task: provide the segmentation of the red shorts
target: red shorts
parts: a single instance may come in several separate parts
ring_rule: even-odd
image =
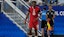
[[[29,23],[29,27],[30,29],[35,28],[33,29],[37,30],[38,21],[32,22],[34,21],[30,21]]]

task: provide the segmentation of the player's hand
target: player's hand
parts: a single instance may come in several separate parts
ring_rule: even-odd
[[[35,18],[34,22],[38,20],[38,18]]]
[[[24,20],[24,24],[26,24],[26,20]]]

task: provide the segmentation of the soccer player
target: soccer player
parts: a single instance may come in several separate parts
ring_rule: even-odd
[[[37,5],[36,7],[36,1],[32,1],[32,5],[29,9],[29,11],[26,17],[25,22],[25,24],[27,19],[30,15],[29,26],[29,35],[32,35],[32,28],[36,29],[35,30],[35,37],[37,37],[37,28],[39,16],[38,15],[40,11],[40,9]]]
[[[53,31],[54,21],[53,21],[55,16],[55,12],[52,8],[52,5],[49,5],[49,8],[46,14],[48,15],[46,15],[47,17],[47,22],[49,22],[52,29],[51,30],[47,30],[48,37],[50,37],[50,31],[54,32]],[[53,33],[52,34],[53,36]]]
[[[47,24],[46,19],[46,12],[47,12],[46,8],[43,8],[42,15],[41,27],[42,28],[41,32],[42,30],[42,36],[44,37],[44,28],[45,28]]]

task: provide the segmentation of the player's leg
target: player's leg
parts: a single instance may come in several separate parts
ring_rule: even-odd
[[[53,36],[53,25],[53,23],[54,25],[53,20],[50,20],[49,22],[52,29],[52,30],[47,30],[48,37],[50,37],[50,32],[51,32]]]
[[[29,34],[28,32],[29,37],[32,37],[32,22],[30,22],[29,25]]]
[[[42,28],[42,37],[44,37],[44,28]]]
[[[47,33],[48,37],[50,37],[50,30],[48,30],[48,25],[47,28]],[[49,22],[50,24],[50,21]]]
[[[48,29],[47,32],[48,37],[50,37],[50,31]]]
[[[32,29],[30,27],[28,34],[31,35],[32,35]]]
[[[35,37],[37,37],[38,36],[37,29],[35,29]]]
[[[32,29],[29,29],[29,34],[28,32],[29,37],[32,37]]]
[[[35,37],[38,37],[38,24],[37,20],[34,24],[35,33]]]
[[[44,37],[44,34],[45,22],[46,21],[42,20],[41,25],[42,31],[41,29],[42,35],[42,37]]]
[[[53,35],[54,23],[54,21],[52,19],[50,22],[51,28],[52,26],[51,35]]]

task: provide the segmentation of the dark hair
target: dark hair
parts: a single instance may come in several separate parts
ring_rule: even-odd
[[[36,1],[32,1],[32,3],[36,3]]]

